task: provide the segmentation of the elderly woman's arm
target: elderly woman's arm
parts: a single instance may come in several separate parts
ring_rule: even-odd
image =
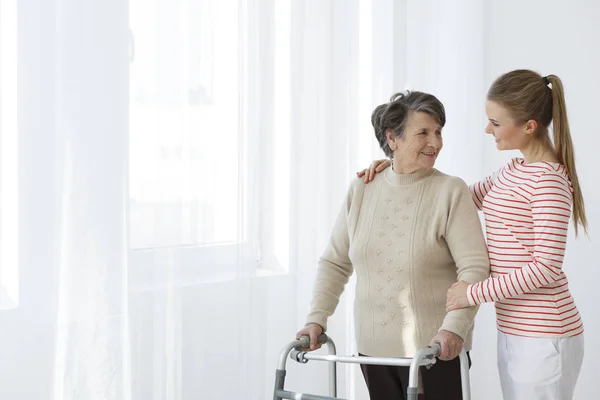
[[[317,324],[321,326],[324,332],[327,328],[327,319],[332,315],[336,308],[345,286],[353,272],[353,268],[348,253],[349,249],[348,216],[350,210],[353,194],[353,188],[351,185],[346,199],[335,222],[328,246],[319,260],[311,305],[311,309],[306,321],[307,324]]]
[[[445,239],[456,264],[457,272],[457,281],[464,281],[470,283],[480,282],[488,277],[490,268],[488,252],[484,238],[479,217],[473,203],[469,189],[463,181],[452,194],[450,211],[447,223]],[[477,308],[473,307],[448,312],[440,329],[452,332],[464,339],[473,325],[473,321],[477,312]]]

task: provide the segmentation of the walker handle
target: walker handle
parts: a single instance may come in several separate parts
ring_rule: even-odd
[[[298,347],[301,348],[308,348],[310,345],[310,338],[308,335],[304,335],[297,339],[298,341]],[[328,337],[326,334],[322,334],[318,336],[317,340],[317,344],[326,344],[328,341]]]

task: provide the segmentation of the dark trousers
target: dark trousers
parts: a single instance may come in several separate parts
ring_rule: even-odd
[[[462,400],[462,395],[460,369],[460,362],[458,357],[450,361],[444,361],[438,360],[429,370],[424,367],[419,368],[422,379],[424,395],[420,395],[419,399],[430,400]],[[361,364],[361,369],[369,391],[370,400],[405,400],[407,396],[407,390],[409,374],[409,367],[386,366],[374,365],[365,365]],[[469,356],[469,365],[471,365],[471,361]]]

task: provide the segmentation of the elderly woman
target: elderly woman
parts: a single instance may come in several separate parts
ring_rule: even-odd
[[[457,281],[476,283],[489,276],[489,259],[478,216],[467,186],[461,179],[443,174],[433,167],[442,147],[442,129],[445,123],[445,111],[441,102],[432,95],[414,91],[393,95],[389,102],[378,106],[372,114],[372,124],[378,141],[385,154],[392,159],[392,166],[367,185],[360,178],[352,181],[340,213],[335,223],[329,244],[319,262],[312,303],[306,326],[296,334],[311,336],[311,350],[317,349],[316,337],[327,329],[327,320],[335,310],[346,283],[355,270],[357,275],[355,306],[355,334],[360,355],[383,357],[412,357],[417,350],[435,341],[441,345],[441,360],[430,369],[420,371],[425,400],[457,400],[462,398],[458,355],[463,347],[470,351],[474,316],[477,310],[472,308],[446,312],[446,291]],[[403,399],[408,379],[408,368],[398,367],[361,365],[371,400]]]

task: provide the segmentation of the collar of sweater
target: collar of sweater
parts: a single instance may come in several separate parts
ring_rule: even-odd
[[[389,167],[384,171],[386,180],[393,185],[397,185],[402,186],[411,185],[422,181],[434,174],[436,168],[431,168],[423,171],[419,171],[414,173],[408,174],[399,174],[393,171],[393,167]]]

